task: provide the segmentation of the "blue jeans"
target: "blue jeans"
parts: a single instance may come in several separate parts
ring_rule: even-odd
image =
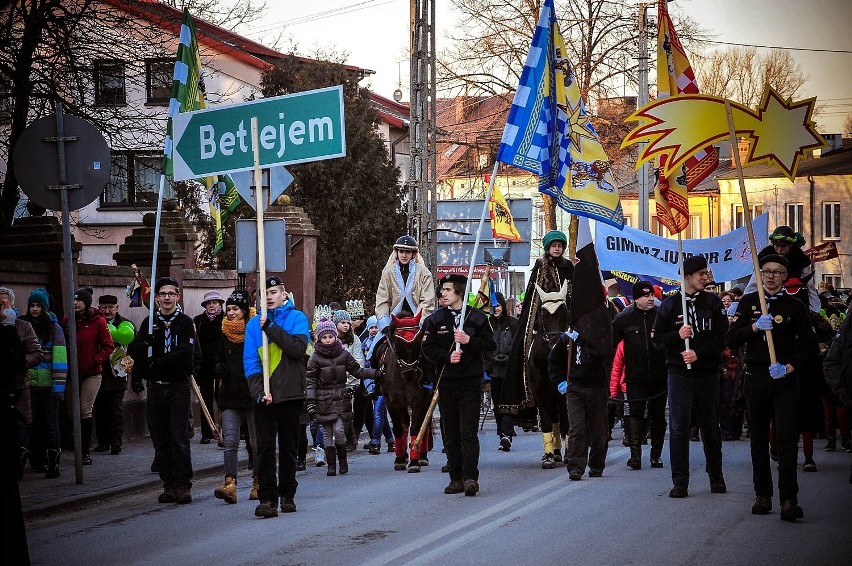
[[[706,463],[705,469],[711,479],[722,477],[722,456],[721,437],[718,419],[718,407],[720,380],[718,371],[712,371],[702,374],[692,371],[689,376],[680,375],[669,371],[668,382],[670,417],[670,455],[673,484],[689,485],[689,458],[690,428],[693,406],[695,409],[701,433]]]
[[[381,440],[383,433],[387,443],[391,445],[394,441],[394,437],[390,426],[386,408],[386,399],[383,395],[379,395],[373,404],[373,423],[371,435],[371,444],[376,445],[381,445]]]
[[[147,404],[148,422],[160,477],[163,482],[164,489],[191,488],[193,475],[190,445],[189,421],[190,417],[191,385],[187,382],[160,384],[149,381]]]
[[[300,424],[299,423],[304,401],[300,399],[268,404],[254,404],[254,410],[257,444],[255,455],[255,468],[257,472],[259,484],[259,500],[277,503],[280,496],[294,498],[298,484],[296,478],[297,450]],[[276,462],[276,439],[278,452]]]

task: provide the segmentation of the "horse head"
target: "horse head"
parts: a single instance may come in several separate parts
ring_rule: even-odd
[[[538,330],[549,339],[553,336],[556,336],[567,328],[568,314],[568,292],[569,282],[565,279],[559,291],[546,292],[537,284],[535,285],[540,301],[537,324]]]

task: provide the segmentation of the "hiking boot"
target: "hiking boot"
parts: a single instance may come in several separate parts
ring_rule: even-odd
[[[393,453],[394,451],[394,446],[392,442],[388,442],[387,444],[387,448],[386,452],[389,453]]]
[[[111,445],[110,450],[110,454],[113,455],[119,455],[121,452],[121,445],[116,443],[115,443]]]
[[[315,449],[315,465],[318,467],[324,466],[326,463],[325,449],[321,446],[317,446]]]
[[[177,488],[175,491],[175,502],[179,504],[188,504],[192,502],[192,497],[190,488]]]
[[[306,461],[303,459],[298,459],[297,462],[296,470],[299,471],[305,471],[306,469]]]
[[[258,517],[265,518],[270,518],[278,516],[278,511],[277,506],[274,502],[270,501],[264,501],[256,507],[254,514]]]
[[[441,472],[444,473],[448,473],[450,469],[449,465],[447,464],[446,464],[441,467]]]
[[[602,477],[603,475],[603,469],[599,468],[590,468],[588,474],[589,477]]]
[[[827,441],[826,445],[824,449],[826,452],[834,452],[836,449],[836,439],[835,437],[831,437],[827,439]]]
[[[510,437],[506,435],[501,435],[498,450],[508,452],[512,449],[511,448],[512,442]]]
[[[844,439],[846,440],[842,440],[841,446],[844,452],[851,453],[852,453],[852,441],[849,439]]]
[[[572,469],[570,470],[569,471],[569,479],[572,481],[577,481],[581,480],[583,475],[583,471],[579,469]]]
[[[472,479],[468,479],[463,482],[464,488],[464,492],[465,496],[475,496],[479,491],[479,486],[477,481]]]
[[[710,478],[710,483],[711,493],[723,494],[727,492],[726,484],[723,476],[720,476],[716,478]]]
[[[804,517],[802,508],[798,506],[798,504],[791,500],[785,500],[782,504],[780,514],[781,521],[794,522],[798,519]]]
[[[86,453],[82,455],[82,464],[85,465],[92,465],[93,461],[90,454]]]
[[[284,496],[282,499],[281,507],[281,511],[285,513],[293,513],[297,511],[296,505],[294,501],[294,497],[290,497]]]
[[[683,484],[675,484],[669,493],[669,497],[674,498],[684,498],[688,496],[688,490],[687,485]]]
[[[654,468],[663,468],[664,466],[662,459],[658,456],[651,458],[651,467]]]
[[[61,449],[53,450],[49,448],[46,452],[47,460],[47,464],[45,472],[45,478],[54,479],[60,477],[59,462],[61,453]]]
[[[541,464],[542,469],[554,469],[556,466],[556,464],[553,453],[546,453],[541,459],[542,463]]]
[[[814,460],[809,458],[805,460],[803,467],[803,471],[806,472],[817,472],[818,470]]]
[[[224,500],[226,503],[233,504],[237,503],[237,488],[236,479],[232,476],[226,476],[222,484],[214,490],[214,495],[216,498]]]
[[[172,488],[164,488],[164,490],[158,497],[159,503],[174,503],[176,500],[176,491]]]
[[[456,494],[461,493],[465,491],[465,485],[462,481],[458,480],[451,480],[447,487],[445,488],[444,493],[447,494]]]
[[[769,514],[772,508],[772,504],[771,497],[758,495],[755,498],[752,506],[751,513],[758,515],[765,515]]]
[[[256,475],[253,478],[252,489],[251,487],[249,499],[252,500],[258,500],[259,481]]]
[[[379,444],[370,444],[368,449],[368,453],[371,455],[379,455],[381,452],[381,448]]]
[[[639,457],[630,457],[627,462],[627,466],[632,470],[637,470],[641,469],[641,461]]]
[[[91,450],[94,452],[106,452],[110,450],[110,446],[106,445],[102,445],[100,444],[98,445]]]

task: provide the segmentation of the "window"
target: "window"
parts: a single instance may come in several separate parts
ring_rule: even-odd
[[[835,289],[842,288],[842,279],[841,275],[835,274],[823,274],[823,281],[828,284],[832,285]]]
[[[734,204],[733,217],[734,224],[731,229],[736,229],[745,226],[744,210],[742,204]],[[756,204],[750,206],[752,220],[763,213],[763,204]]]
[[[702,237],[701,228],[701,215],[690,215],[690,222],[689,226],[690,234],[690,239],[698,239]]]
[[[151,59],[146,61],[146,104],[151,105],[168,105],[171,97],[173,81],[174,63],[173,59]]]
[[[803,226],[803,204],[799,203],[788,203],[786,206],[786,222],[788,226],[792,228],[794,232],[804,233]]]
[[[95,100],[95,105],[122,105],[126,104],[126,92],[124,63],[117,60],[102,60],[94,62]]]
[[[633,227],[632,216],[628,215],[624,215],[624,225],[627,226]]]
[[[669,231],[662,223],[658,222],[657,216],[652,216],[650,224],[651,232],[659,236],[665,237],[669,237],[671,235]]]
[[[840,238],[840,203],[823,203],[823,240],[835,240]]]
[[[103,206],[135,206],[152,207],[156,205],[159,187],[159,179],[162,168],[162,154],[126,152],[113,152],[110,178],[101,200]],[[164,198],[172,198],[174,194],[170,184],[166,184]]]

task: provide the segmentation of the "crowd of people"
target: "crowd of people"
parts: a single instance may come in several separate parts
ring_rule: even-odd
[[[375,313],[367,318],[360,300],[318,308],[312,325],[277,276],[266,277],[265,309],[258,313],[247,290],[237,289],[224,299],[217,290],[206,293],[194,320],[182,311],[180,282],[166,275],[154,283],[154,321],[145,319],[131,341],[112,339],[124,322],[115,295],[101,295],[95,308],[91,288],[79,288],[74,297],[74,320],[58,320],[48,291],[33,289],[23,309],[16,308],[14,291],[0,286],[0,314],[9,401],[21,416],[18,436],[20,473],[27,464],[50,479],[60,476],[60,409],[66,390],[68,324],[75,325],[82,461],[92,465],[91,452],[122,453],[124,391],[147,392],[147,422],[154,451],[152,466],[163,482],[159,502],[184,504],[192,502],[191,401],[194,381],[215,422],[201,421],[201,444],[217,440],[223,450],[224,476],[213,495],[231,505],[238,501],[238,452],[243,439],[249,452],[255,516],[267,518],[296,511],[297,471],[305,469],[309,438],[327,476],[348,474],[348,454],[358,448],[363,428],[369,455],[406,449],[392,433],[382,384],[386,373],[379,352],[393,317],[419,314],[422,334],[421,387],[438,398],[448,481],[444,493],[474,496],[479,492],[481,390],[490,388],[500,452],[510,452],[516,425],[529,429],[536,421],[535,410],[521,402],[526,383],[525,334],[535,316],[530,303],[497,293],[485,310],[465,305],[468,278],[454,274],[444,276],[436,287],[412,236],[398,238],[377,286]],[[761,515],[771,513],[775,488],[770,463],[776,460],[780,518],[791,522],[805,516],[798,502],[798,452],[802,438],[803,472],[817,472],[813,440],[824,437],[826,452],[839,449],[852,453],[848,415],[852,402],[852,324],[827,285],[817,292],[801,236],[784,225],[773,232],[770,245],[758,254],[759,270],[747,286],[733,282],[722,292],[703,255],[683,259],[683,287],[666,296],[651,282],[638,280],[629,298],[613,287],[608,288],[611,335],[603,345],[585,329],[562,327],[550,345],[545,379],[566,406],[567,419],[545,437],[545,458],[559,462],[562,437],[567,437],[565,461],[570,480],[602,476],[617,412],[621,416],[631,471],[643,469],[643,447],[650,439],[649,467],[665,468],[663,449],[667,426],[672,499],[690,495],[690,441],[703,442],[710,493],[726,494],[722,442],[750,439],[755,498],[750,512]],[[537,261],[530,284],[552,291],[569,288],[575,269],[564,256],[568,238],[553,230],[543,237],[544,256]]]

